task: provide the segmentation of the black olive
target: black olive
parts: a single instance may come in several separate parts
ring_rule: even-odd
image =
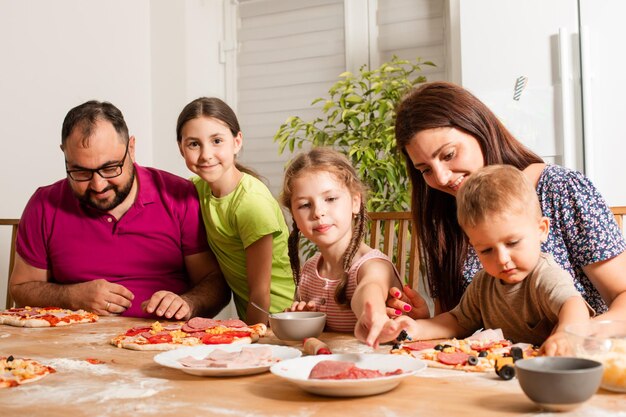
[[[397,337],[396,340],[400,342],[406,340],[408,337],[408,332],[407,334],[406,330],[401,330],[401,331]]]
[[[10,362],[14,360],[14,358],[11,354],[7,359],[7,360],[5,361]]]
[[[442,351],[444,347],[444,345],[440,344],[438,344],[433,348],[438,351]]]
[[[478,353],[478,357],[486,357],[488,356],[488,352],[486,351],[482,351]]]
[[[473,366],[478,364],[479,361],[477,357],[472,355],[470,355],[467,360],[467,362],[468,364]]]
[[[392,348],[394,350],[400,349],[401,345],[397,343],[393,345]]]
[[[505,365],[499,369],[498,375],[504,380],[511,380],[515,375],[515,369],[513,366],[509,365]]]
[[[519,347],[511,347],[510,351],[510,355],[513,359],[515,361],[521,359],[523,359],[523,350]]]

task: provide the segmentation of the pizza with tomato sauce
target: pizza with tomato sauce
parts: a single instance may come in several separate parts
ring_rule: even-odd
[[[0,388],[15,387],[24,384],[34,382],[42,378],[51,373],[55,373],[55,369],[49,366],[40,363],[34,360],[26,358],[17,358],[13,356],[4,357],[0,356]]]
[[[136,350],[163,351],[189,346],[216,344],[229,344],[236,343],[247,344],[256,342],[267,333],[267,326],[261,323],[253,325],[248,325],[239,319],[230,319],[224,320],[195,317],[186,322],[172,323],[166,323],[154,322],[151,326],[133,327],[124,333],[113,338],[110,343],[121,348]]]
[[[460,370],[471,372],[491,372],[495,371],[496,359],[512,355],[518,359],[537,356],[538,350],[531,345],[523,343],[515,344],[505,339],[474,339],[470,338],[464,339],[452,339],[441,341],[412,341],[395,344],[392,348],[390,353],[408,355],[423,360],[429,367]]]
[[[12,308],[0,312],[0,324],[9,325],[19,327],[53,327],[62,326],[79,323],[90,323],[95,322],[99,319],[96,314],[82,310],[74,310],[64,309],[57,307],[27,307],[20,308]]]

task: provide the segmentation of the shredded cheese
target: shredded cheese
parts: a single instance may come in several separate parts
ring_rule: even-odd
[[[157,321],[152,324],[150,332],[153,334],[156,334],[162,331],[163,331],[163,327],[161,323],[158,321]]]

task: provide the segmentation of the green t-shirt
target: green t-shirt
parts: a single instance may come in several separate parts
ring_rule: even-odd
[[[209,244],[216,256],[223,274],[234,294],[234,299],[238,314],[242,321],[246,319],[246,311],[249,298],[249,289],[247,280],[245,248],[264,236],[272,234],[273,238],[273,254],[270,296],[270,312],[282,311],[291,305],[295,288],[288,253],[288,241],[289,231],[278,203],[264,184],[256,178],[244,173],[240,182],[232,192],[224,197],[218,198],[212,195],[209,184],[199,177],[191,178],[198,192]]]

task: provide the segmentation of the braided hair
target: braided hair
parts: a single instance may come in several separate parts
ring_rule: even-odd
[[[360,180],[355,170],[347,158],[341,153],[330,148],[322,147],[317,147],[305,153],[300,154],[291,161],[285,173],[282,193],[280,199],[282,205],[292,213],[291,204],[293,193],[293,181],[306,173],[317,172],[327,172],[333,175],[337,181],[345,185],[352,195],[361,195],[361,203],[359,211],[353,218],[352,236],[349,244],[342,257],[342,265],[343,273],[340,281],[336,288],[334,296],[336,303],[349,309],[350,301],[347,296],[347,287],[349,271],[355,256],[365,236],[367,224],[367,214],[365,206],[366,187]],[[300,248],[300,231],[294,219],[288,242],[288,252],[295,283],[297,288],[300,281],[301,271],[299,252]]]

